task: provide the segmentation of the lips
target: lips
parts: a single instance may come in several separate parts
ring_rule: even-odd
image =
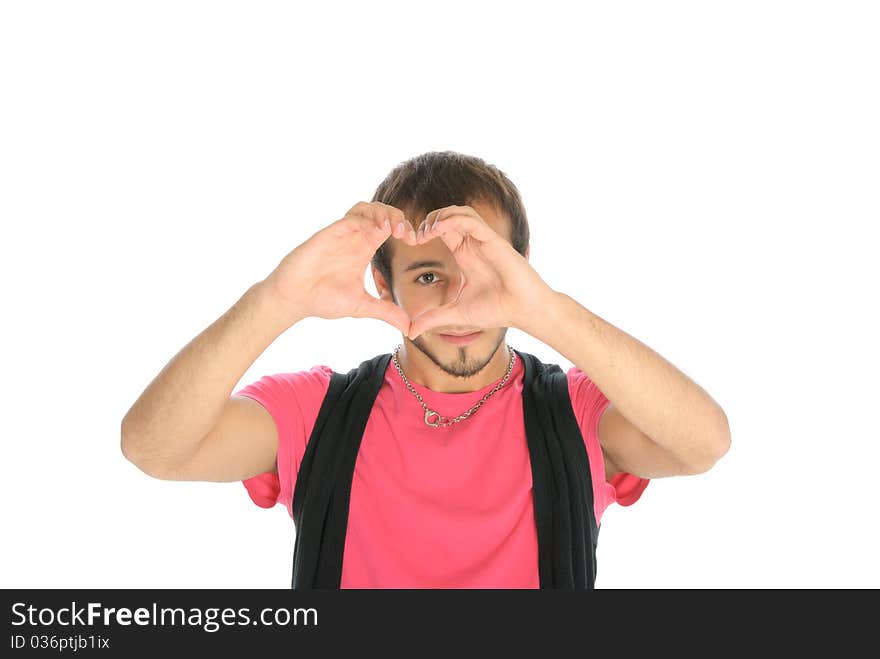
[[[481,335],[482,331],[477,331],[465,334],[448,334],[440,333],[439,336],[448,342],[457,345],[467,344],[477,339]]]

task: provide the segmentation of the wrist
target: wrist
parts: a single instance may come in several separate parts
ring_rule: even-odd
[[[548,287],[546,293],[538,299],[531,308],[523,310],[514,326],[518,329],[541,341],[546,343],[554,331],[558,332],[562,308],[566,303],[568,296],[560,292]]]
[[[243,297],[254,309],[256,316],[282,332],[308,316],[300,306],[288,300],[279,294],[270,280],[265,279],[251,286]]]

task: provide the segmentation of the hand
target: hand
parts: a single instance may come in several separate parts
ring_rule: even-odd
[[[437,327],[448,327],[481,329],[499,327],[525,327],[529,318],[539,313],[554,290],[546,284],[523,256],[505,239],[497,233],[469,206],[450,206],[430,212],[421,224],[417,236],[417,244],[423,244],[436,238],[441,239],[449,249],[460,269],[462,282],[458,296],[451,302],[424,312],[413,318],[408,337],[412,340],[422,333]]]
[[[365,270],[374,253],[390,235],[412,245],[416,245],[416,236],[401,210],[380,202],[358,202],[343,217],[315,234],[288,254],[265,280],[281,303],[287,306],[293,316],[333,319],[343,317],[369,317],[383,320],[406,334],[410,326],[410,318],[399,306],[370,295],[364,287]]]

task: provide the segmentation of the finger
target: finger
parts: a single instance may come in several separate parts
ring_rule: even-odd
[[[374,251],[382,245],[392,232],[392,226],[390,220],[385,216],[376,212],[368,206],[364,207],[355,206],[353,210],[349,211],[342,219],[337,222],[339,235],[354,233],[362,235]]]
[[[393,206],[379,202],[359,202],[348,211],[346,218],[351,226],[363,233],[376,250],[394,231],[396,226],[401,222],[407,222],[403,211]]]
[[[418,226],[416,234],[418,244],[421,244],[433,238],[427,236],[427,229],[429,225],[429,216],[426,216]]]
[[[378,201],[372,202],[372,204],[385,213],[383,214],[388,217],[393,225],[400,221],[407,222],[404,212],[400,209],[394,206]]]
[[[373,203],[363,202],[358,202],[346,213],[344,217],[350,225],[362,230],[371,228],[371,225],[381,229],[385,224],[384,220],[389,214],[383,209]]]
[[[395,226],[392,235],[412,246],[418,244],[418,241],[416,231],[408,221],[400,221]]]
[[[416,233],[419,244],[441,237],[441,233],[434,230],[434,227],[440,227],[439,222],[444,219],[448,219],[458,214],[452,212],[447,208],[433,211],[427,215],[420,224]],[[459,228],[459,239],[464,238],[465,229]],[[444,240],[449,247],[450,245],[450,240]],[[456,241],[452,241],[452,246],[455,246]],[[448,234],[450,232],[443,232]]]
[[[355,228],[366,235],[372,248],[376,250],[391,236],[413,246],[418,244],[415,231],[407,220],[398,221],[382,215],[380,211],[376,211],[375,215],[366,216],[362,215],[351,215]]]
[[[369,317],[385,321],[401,331],[405,335],[410,331],[410,318],[402,308],[390,302],[376,298],[371,295],[364,290],[363,297],[358,307],[353,315],[355,317]]]
[[[448,209],[437,209],[426,214],[426,215],[418,227],[416,233],[418,242],[424,242],[433,238],[435,236],[428,236],[429,229],[440,213]]]
[[[377,226],[382,226],[386,217],[390,220],[390,224],[393,226],[399,221],[405,221],[405,217],[403,211],[393,206],[378,201],[370,202],[361,201],[348,210],[346,216],[357,216],[373,220]]]
[[[386,241],[393,231],[391,220],[387,217],[378,216],[376,217],[363,218],[363,223],[356,226],[356,230],[361,232],[364,235],[373,251],[377,250]]]
[[[483,219],[470,214],[457,212],[451,212],[447,214],[439,214],[426,225],[423,234],[427,239],[439,237],[450,231],[455,231],[463,235],[468,235],[481,242],[494,242],[502,239]]]
[[[367,239],[369,244],[373,251],[377,250],[390,236],[396,236],[402,234],[394,223],[393,225],[394,220],[387,216],[383,216],[381,212],[377,212],[375,217],[365,217],[361,216],[355,224],[356,230],[362,233]],[[407,241],[411,244],[415,244],[414,236],[412,239]]]
[[[383,218],[382,222],[383,226],[390,226],[390,234],[412,246],[417,244],[415,229],[405,215],[402,210],[383,202],[376,201],[371,203],[371,208],[374,215]],[[388,222],[383,222],[386,217]]]

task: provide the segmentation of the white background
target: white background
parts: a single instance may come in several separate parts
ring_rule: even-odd
[[[429,150],[453,150],[481,157],[504,171],[521,190],[532,228],[531,263],[548,283],[659,352],[708,391],[727,411],[734,441],[729,454],[705,475],[654,480],[635,506],[608,508],[600,534],[598,588],[880,587],[877,475],[878,471],[877,224],[880,219],[880,23],[875,2],[752,2],[491,3],[69,2],[5,2],[0,9],[0,206],[2,222],[2,557],[2,587],[289,587],[295,527],[283,507],[256,508],[241,484],[152,480],[120,454],[120,421],[137,397],[174,354],[228,309],[251,284],[265,277],[290,250],[372,193],[397,163]],[[394,328],[375,319],[305,320],[277,339],[243,375],[239,387],[266,374],[327,364],[342,372],[401,341]],[[514,328],[509,343],[568,369],[570,361]]]

